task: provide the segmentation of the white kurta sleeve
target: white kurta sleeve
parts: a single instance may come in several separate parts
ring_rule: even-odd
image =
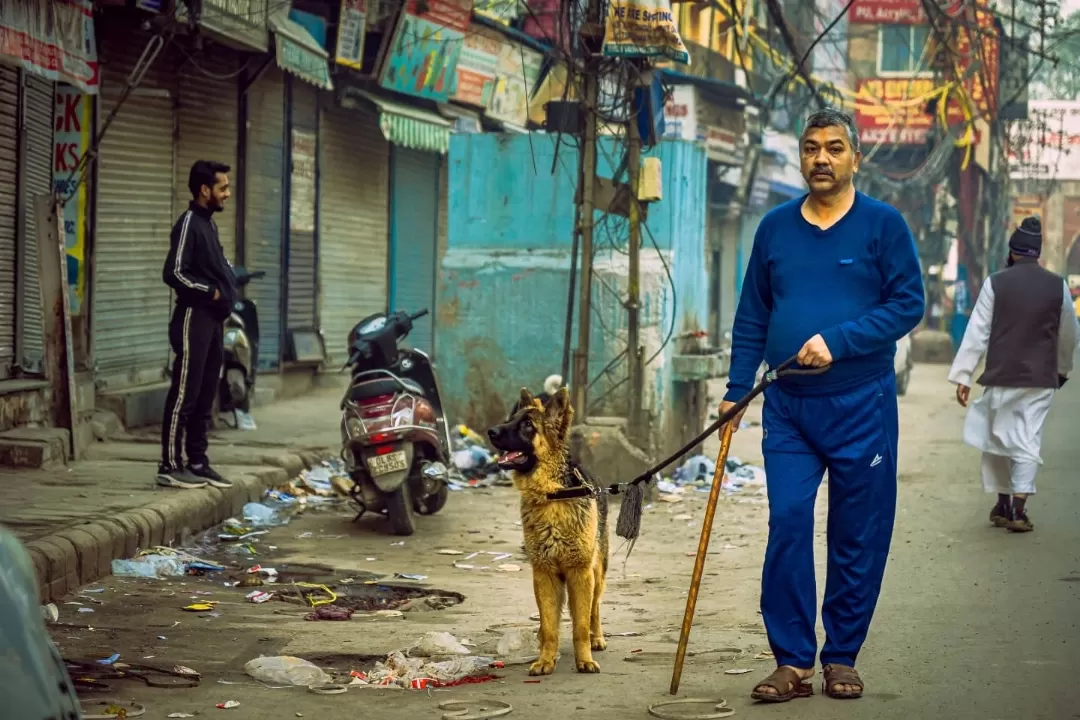
[[[1074,356],[1077,346],[1080,329],[1068,285],[1063,282],[1064,294],[1060,322],[1058,346],[1058,371],[1060,375],[1068,376],[1073,370]]]
[[[951,383],[970,387],[972,383],[972,376],[988,346],[993,315],[994,297],[991,281],[988,277],[983,284],[969,320],[961,345],[950,369],[948,379]]]

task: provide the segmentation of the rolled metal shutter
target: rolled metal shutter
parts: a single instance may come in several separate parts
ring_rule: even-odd
[[[288,308],[287,325],[289,330],[317,329],[317,323],[315,230],[296,229],[290,220],[288,239]],[[314,86],[291,77],[291,130],[317,135],[318,119],[317,92]],[[310,212],[317,220],[316,199],[315,193],[309,197],[300,195],[294,187],[290,189],[289,207],[310,203],[310,207],[302,208],[305,214]],[[315,177],[313,187],[317,187],[318,170]],[[316,164],[318,164],[318,153],[316,149]]]
[[[265,277],[252,281],[245,289],[246,296],[258,305],[260,334],[258,364],[260,371],[278,367],[281,335],[281,286],[284,203],[283,182],[285,162],[284,130],[285,126],[285,102],[283,73],[275,66],[270,68],[249,88],[247,100],[246,175],[241,181],[245,183],[245,264],[249,270],[265,270]]]
[[[178,138],[176,180],[178,208],[185,208],[192,199],[188,186],[188,178],[191,166],[196,160],[215,160],[229,165],[232,170],[230,178],[234,198],[222,213],[215,216],[219,237],[227,258],[232,261],[235,257],[237,218],[235,200],[235,189],[239,181],[237,177],[239,94],[236,72],[239,67],[239,57],[235,51],[221,46],[210,46],[189,61],[180,65],[178,76]]]
[[[18,70],[0,64],[0,379],[10,378],[15,361],[16,319],[17,315],[16,288],[18,181],[18,96],[19,78]]]
[[[54,83],[24,71],[25,168],[23,174],[24,188],[22,192],[25,222],[25,258],[19,263],[23,273],[22,300],[20,307],[20,321],[22,364],[24,370],[38,372],[43,371],[44,349],[42,303],[38,270],[39,242],[34,197],[52,192],[53,121],[55,102]]]
[[[440,175],[440,155],[418,151],[394,145],[392,150],[391,190],[392,194],[391,290],[390,309],[414,312],[427,308],[432,313],[415,322],[407,341],[412,347],[427,352],[433,349],[433,315],[436,310],[435,301],[438,214]]]
[[[347,361],[347,336],[352,327],[366,315],[387,310],[389,146],[379,129],[377,115],[371,111],[353,111],[327,106],[321,114],[320,228],[319,239],[320,317],[331,365]]]
[[[173,222],[173,133],[174,125],[173,102],[166,81],[165,57],[159,57],[117,113],[101,144],[98,169],[92,316],[93,350],[100,380],[111,389],[161,380],[170,354],[167,329],[171,311],[172,294],[161,278]],[[102,117],[106,116],[116,104],[145,42],[144,34],[130,33],[101,44],[106,51],[101,91]]]

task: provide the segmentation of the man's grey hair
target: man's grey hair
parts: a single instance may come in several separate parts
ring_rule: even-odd
[[[854,152],[859,152],[861,148],[857,129],[851,115],[841,110],[834,108],[825,108],[812,113],[807,117],[803,133],[804,137],[806,131],[814,128],[843,127],[847,132],[849,140]]]

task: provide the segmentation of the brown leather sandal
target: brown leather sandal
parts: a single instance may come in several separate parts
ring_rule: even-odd
[[[787,702],[795,698],[809,697],[813,695],[813,686],[808,680],[804,680],[794,669],[786,666],[780,666],[764,680],[758,683],[751,694],[752,699],[762,702],[771,703],[780,703]],[[763,687],[772,688],[776,693],[763,693],[758,690]]]
[[[854,699],[861,698],[863,694],[864,684],[854,667],[833,664],[823,665],[822,693],[833,699]],[[858,690],[854,691],[848,691],[832,690],[837,685],[857,686]]]

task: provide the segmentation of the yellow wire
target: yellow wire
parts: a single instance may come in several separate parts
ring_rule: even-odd
[[[325,585],[321,585],[301,582],[295,582],[294,586],[300,588],[314,589],[321,590],[329,596],[329,599],[324,599],[316,600],[309,596],[305,596],[312,607],[316,607],[323,605],[333,604],[339,598],[330,588]]]

